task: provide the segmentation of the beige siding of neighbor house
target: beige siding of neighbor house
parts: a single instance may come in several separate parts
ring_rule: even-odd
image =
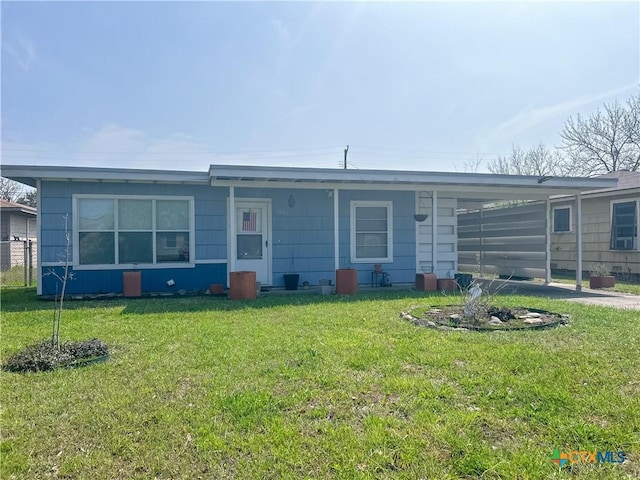
[[[640,275],[640,250],[610,250],[611,232],[611,203],[619,201],[638,201],[639,197],[638,192],[631,192],[604,196],[582,197],[582,215],[583,269],[588,272],[595,264],[604,264],[612,273]],[[551,268],[555,269],[576,271],[576,206],[574,197],[567,200],[552,201],[552,209],[571,206],[571,231],[564,233],[551,233]]]
[[[37,238],[36,224],[35,220],[21,215],[13,215],[9,214],[9,230],[10,240],[17,236],[20,240],[24,240],[28,238],[33,239]]]

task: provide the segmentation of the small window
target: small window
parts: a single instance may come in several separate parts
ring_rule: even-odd
[[[553,211],[553,232],[558,233],[571,232],[571,207],[562,207],[560,208],[555,208]]]
[[[610,246],[611,250],[636,250],[638,247],[637,222],[638,215],[637,212],[637,202],[632,201],[630,202],[618,202],[612,204],[611,231],[611,242]]]
[[[355,263],[362,262],[393,262],[392,244],[392,202],[360,201],[352,201],[351,206],[351,261]]]

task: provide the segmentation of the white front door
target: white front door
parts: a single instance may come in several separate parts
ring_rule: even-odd
[[[270,202],[254,200],[250,201],[236,200],[235,204],[236,226],[235,238],[231,240],[236,242],[236,249],[235,270],[240,271],[256,271],[256,280],[264,285],[271,285],[271,249]]]

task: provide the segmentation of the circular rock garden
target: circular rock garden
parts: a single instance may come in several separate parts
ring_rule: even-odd
[[[400,313],[403,318],[417,325],[446,330],[468,330],[485,331],[542,329],[567,324],[570,319],[567,315],[550,312],[538,309],[519,307],[511,308],[490,306],[479,309],[473,317],[465,316],[463,305],[448,305],[435,307],[414,307],[405,312]]]

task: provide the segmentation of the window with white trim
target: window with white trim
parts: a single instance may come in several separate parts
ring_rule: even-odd
[[[621,201],[619,202],[612,202],[611,213],[611,235],[610,250],[634,250],[638,249],[638,201]]]
[[[355,263],[380,263],[393,261],[393,230],[392,221],[393,213],[391,201],[351,201],[350,208],[351,261]]]
[[[74,240],[74,262],[78,265],[129,265],[173,263],[189,263],[191,243],[193,236],[193,197],[142,197],[82,196],[74,196],[75,205]]]
[[[565,207],[557,207],[553,209],[553,233],[562,233],[571,232],[571,206]]]

